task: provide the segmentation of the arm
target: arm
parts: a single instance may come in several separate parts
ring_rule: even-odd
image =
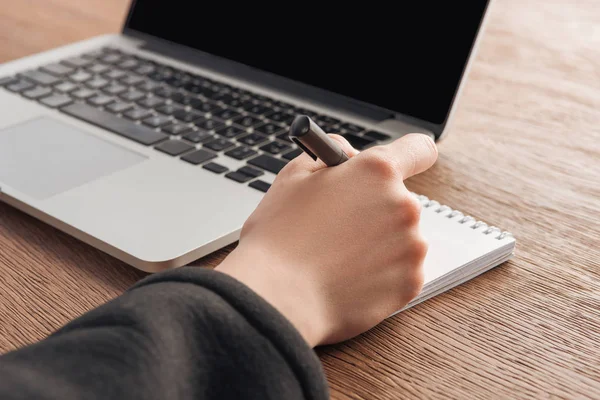
[[[114,300],[76,319],[41,342],[7,354],[0,358],[0,399],[241,399],[245,398],[268,399],[327,399],[327,387],[318,358],[292,325],[277,311],[243,284],[224,274],[206,269],[186,267],[149,276]]]
[[[287,165],[278,175],[270,190],[244,225],[238,246],[214,271],[188,267],[156,274],[145,279],[119,297],[73,321],[44,340],[0,357],[0,398],[80,399],[109,398],[147,399],[180,398],[208,399],[249,398],[328,399],[325,377],[312,347],[346,340],[371,328],[415,297],[422,288],[422,264],[428,247],[418,230],[419,204],[404,186],[404,179],[430,168],[437,156],[434,144],[427,136],[418,134],[405,136],[393,143],[357,153],[342,137],[332,135],[352,158],[340,166],[329,168],[303,154]]]

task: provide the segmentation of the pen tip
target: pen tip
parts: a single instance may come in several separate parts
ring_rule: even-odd
[[[304,115],[298,115],[294,120],[290,128],[290,136],[301,136],[307,133],[310,129],[310,120],[308,116]]]

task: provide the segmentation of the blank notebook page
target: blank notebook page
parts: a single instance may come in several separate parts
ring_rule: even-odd
[[[427,197],[414,194],[420,201],[422,205],[420,225],[421,232],[430,246],[424,262],[424,286],[420,295],[408,305],[411,306],[434,294],[438,294],[451,288],[485,271],[498,265],[511,257],[515,244],[515,238],[509,233],[468,216],[464,216],[461,212],[441,205],[436,201],[429,200]]]

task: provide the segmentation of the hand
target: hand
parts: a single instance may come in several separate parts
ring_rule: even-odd
[[[343,164],[328,168],[320,161],[316,162],[303,153],[283,168],[259,205],[243,226],[238,247],[215,269],[234,277],[244,283],[269,302],[290,320],[311,346],[334,343],[351,338],[371,328],[412,300],[422,290],[423,280],[422,266],[428,247],[419,231],[420,204],[405,187],[404,180],[429,168],[436,161],[437,151],[434,142],[424,134],[409,134],[387,145],[374,147],[359,153],[340,136],[329,135],[339,141],[351,158]]]

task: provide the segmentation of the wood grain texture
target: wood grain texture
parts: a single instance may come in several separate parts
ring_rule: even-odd
[[[408,181],[408,188],[514,233],[518,241],[515,259],[463,285],[392,318],[351,341],[317,349],[324,364],[334,399],[467,398],[600,398],[600,8],[595,0],[554,0],[542,2],[531,0],[497,0],[448,139],[439,144],[440,160],[431,170]],[[0,206],[0,348],[3,352],[40,339],[72,318],[118,295],[144,274],[5,205]],[[87,0],[84,8],[75,0],[31,0],[15,2],[0,0],[0,62],[97,34],[118,31],[128,5],[126,0]],[[195,263],[202,266],[215,266],[231,246]]]

